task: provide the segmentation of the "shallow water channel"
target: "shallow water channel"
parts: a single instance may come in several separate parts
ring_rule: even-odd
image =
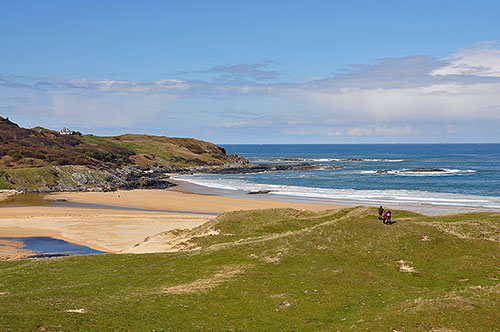
[[[72,243],[62,240],[49,237],[0,237],[0,240],[15,241],[23,243],[22,249],[30,250],[39,254],[33,257],[37,258],[80,255],[93,254],[101,254],[106,252],[93,249],[85,246]]]

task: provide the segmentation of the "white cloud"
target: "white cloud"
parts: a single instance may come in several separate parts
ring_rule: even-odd
[[[431,75],[438,76],[459,75],[463,75],[485,77],[500,77],[500,50],[495,43],[491,42],[479,43],[476,47],[462,50],[444,59],[450,63],[445,66],[436,69],[431,72]]]
[[[323,110],[323,115],[346,121],[405,122],[413,121],[420,122],[429,122],[479,120],[500,120],[500,113],[495,106],[500,104],[500,82],[489,84],[466,84],[454,83],[444,85],[440,84],[411,88],[392,89],[372,88],[358,89],[360,88],[309,90],[303,91],[299,90],[294,92],[293,96],[306,104]]]
[[[186,81],[174,79],[166,79],[151,81],[141,81],[113,80],[105,78],[96,80],[88,80],[84,78],[80,79],[69,80],[63,87],[74,90],[79,89],[89,91],[96,91],[106,93],[128,94],[135,95],[169,94],[189,89],[190,85]]]
[[[331,131],[327,132],[327,136],[342,136],[342,133],[340,131],[336,130],[335,131]]]
[[[416,133],[417,131],[413,129],[410,125],[401,126],[401,127],[396,126],[392,126],[382,125],[384,126],[366,127],[353,127],[348,130],[347,134],[351,136],[365,136],[378,135],[376,136],[385,135],[410,135]]]
[[[246,121],[242,121],[238,122],[226,122],[216,125],[215,127],[229,128],[236,127],[243,127],[251,125],[251,123]]]

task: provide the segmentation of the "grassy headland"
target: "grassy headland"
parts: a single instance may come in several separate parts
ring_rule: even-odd
[[[140,171],[156,167],[177,168],[199,166],[215,166],[245,163],[246,159],[233,155],[227,155],[225,150],[212,143],[190,138],[177,138],[128,134],[119,136],[103,137],[78,133],[63,135],[58,132],[39,127],[30,129],[22,128],[7,119],[0,117],[0,189],[16,189],[28,191],[63,191],[82,190],[92,188],[113,188],[118,178],[125,178],[124,174],[113,172],[128,166],[139,170],[131,181],[140,181]],[[134,183],[131,187],[138,187]]]
[[[473,213],[429,217],[406,211],[394,211],[396,223],[388,226],[376,221],[376,208],[356,207],[339,210],[316,212],[280,209],[225,213],[205,224],[192,230],[169,232],[166,236],[179,251],[173,253],[134,255],[102,255],[0,262],[0,330],[89,331],[123,330],[140,331],[499,331],[500,316],[500,215],[492,213]]]

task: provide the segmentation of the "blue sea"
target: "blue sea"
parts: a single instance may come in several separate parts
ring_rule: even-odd
[[[322,165],[322,169],[305,171],[269,172],[253,174],[199,174],[177,176],[174,178],[209,188],[241,193],[262,189],[271,190],[270,197],[291,197],[363,204],[377,204],[426,205],[475,208],[493,210],[500,209],[500,144],[312,144],[294,144],[290,145],[221,145],[226,149],[228,154],[237,154],[247,158],[253,163],[294,162],[316,163]],[[419,168],[444,170],[444,172],[410,171]],[[343,169],[326,169],[334,165],[343,166]],[[387,171],[383,174],[376,172],[381,170]]]

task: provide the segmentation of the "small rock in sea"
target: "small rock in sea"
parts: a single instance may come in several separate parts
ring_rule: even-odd
[[[336,165],[330,165],[332,166],[327,166],[323,169],[327,170],[342,169],[344,168],[344,166]]]

